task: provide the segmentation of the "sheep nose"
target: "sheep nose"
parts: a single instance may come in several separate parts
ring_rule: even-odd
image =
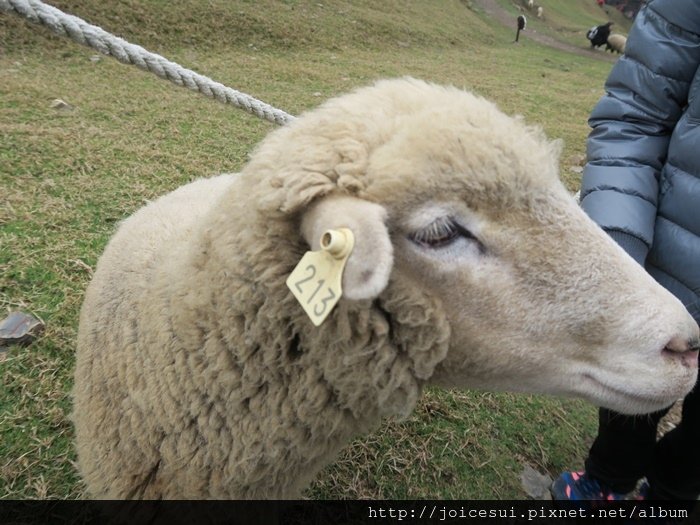
[[[662,352],[671,358],[680,359],[685,366],[692,367],[698,367],[698,357],[700,349],[700,340],[689,340],[678,337],[673,337],[664,348]]]

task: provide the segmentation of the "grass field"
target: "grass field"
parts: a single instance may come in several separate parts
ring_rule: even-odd
[[[595,1],[577,0],[572,1],[552,0],[536,0],[536,4],[543,7],[543,18],[539,19],[535,16],[536,12],[522,8],[527,4],[526,0],[497,0],[500,4],[512,14],[514,18],[521,12],[527,15],[529,31],[537,31],[552,36],[563,42],[578,46],[584,47],[587,42],[585,35],[590,28],[609,21],[613,22],[612,32],[627,35],[632,22],[627,19],[615,8],[608,6],[604,9],[600,8]]]
[[[231,107],[226,107],[108,58],[94,59],[95,52],[10,15],[0,13],[0,317],[15,309],[34,313],[47,323],[43,336],[28,348],[13,347],[0,355],[0,498],[75,498],[85,495],[73,464],[70,390],[79,307],[96,261],[117,224],[146,201],[194,179],[240,169],[252,147],[274,126]],[[589,112],[600,96],[611,63],[552,50],[529,42],[512,45],[513,31],[486,18],[473,1],[444,0],[404,1],[339,0],[225,1],[201,2],[62,0],[53,4],[208,76],[296,115],[326,98],[384,77],[410,75],[473,90],[497,102],[507,113],[517,113],[542,126],[550,137],[565,139],[561,176],[571,190],[577,187]],[[377,433],[354,442],[308,491],[311,498],[523,498],[519,474],[526,463],[551,475],[564,468],[580,466],[594,431],[595,409],[579,401],[506,394],[429,390],[414,415],[404,422],[390,421]],[[564,28],[589,28],[594,22],[588,8],[554,9],[555,4],[582,4],[584,0],[542,2],[551,14],[547,31],[557,35]],[[58,97],[73,106],[71,110],[56,110],[49,106]],[[585,39],[564,37],[586,48]]]

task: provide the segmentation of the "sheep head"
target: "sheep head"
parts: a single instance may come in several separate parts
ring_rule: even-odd
[[[425,382],[448,386],[573,395],[628,414],[659,410],[686,394],[696,382],[698,326],[679,301],[654,281],[580,210],[558,179],[559,143],[547,141],[542,132],[500,112],[492,103],[464,91],[405,79],[383,82],[329,102],[269,136],[242,175],[260,178],[257,211],[275,219],[297,220],[302,239],[315,248],[325,228],[348,227],[355,231],[355,250],[350,257],[344,279],[345,297],[333,315],[338,318],[358,309],[368,309],[388,327],[385,337],[397,347],[396,361],[403,359],[419,386]],[[424,336],[429,331],[441,331],[439,336]]]

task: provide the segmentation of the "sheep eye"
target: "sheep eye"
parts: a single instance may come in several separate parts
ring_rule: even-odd
[[[420,245],[432,248],[439,248],[450,244],[461,235],[463,231],[472,236],[468,232],[455,223],[450,217],[441,217],[436,220],[426,227],[418,231],[413,233],[409,236],[410,240]]]

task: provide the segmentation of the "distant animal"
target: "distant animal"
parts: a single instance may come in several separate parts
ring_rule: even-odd
[[[534,5],[534,0],[527,0],[527,5],[528,9],[533,9]]]
[[[538,19],[539,18],[543,18],[543,8],[542,6],[538,6],[536,15]]]
[[[599,47],[607,43],[608,36],[610,35],[610,28],[613,24],[613,22],[608,22],[608,23],[591,28],[587,33],[586,37],[591,43],[591,47]]]
[[[606,44],[606,51],[608,50],[622,54],[625,52],[626,42],[626,37],[622,35],[618,34],[611,34],[608,38]]]

